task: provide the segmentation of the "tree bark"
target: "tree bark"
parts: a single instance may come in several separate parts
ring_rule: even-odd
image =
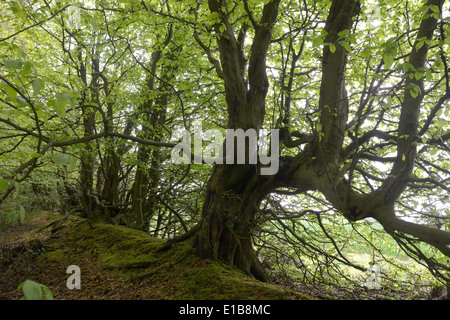
[[[337,171],[333,169],[338,165],[340,152],[345,134],[348,117],[348,101],[347,92],[345,86],[345,72],[348,54],[346,50],[342,45],[338,44],[340,31],[351,30],[353,23],[353,18],[359,10],[359,2],[352,0],[338,0],[332,2],[325,28],[327,35],[324,41],[325,45],[323,50],[322,67],[322,79],[321,83],[319,105],[321,112],[320,122],[322,126],[321,132],[318,132],[323,135],[321,139],[321,149],[327,151],[323,155],[324,160],[329,168],[330,172]],[[333,45],[336,48],[334,52],[330,49]]]
[[[259,182],[259,178],[255,173],[255,167],[250,165],[225,165],[215,167],[208,185],[207,194],[203,208],[201,221],[194,239],[194,247],[198,255],[203,258],[219,259],[237,267],[258,279],[263,281],[268,279],[259,261],[253,248],[251,233],[251,224],[264,193]]]
[[[254,250],[251,235],[251,224],[265,191],[255,165],[245,164],[241,165],[233,164],[226,165],[215,165],[210,178],[203,208],[201,220],[194,238],[194,247],[198,255],[204,258],[219,259],[236,266],[248,274],[265,281],[267,278]],[[221,24],[215,25],[215,30],[218,35],[218,43],[228,111],[228,129],[261,129],[265,113],[265,100],[269,85],[266,72],[266,59],[273,28],[278,12],[279,1],[274,0],[265,5],[260,23],[254,24],[255,34],[251,48],[251,53],[249,58],[248,79],[245,78],[244,54],[241,44],[242,38],[237,39],[229,22],[226,6],[222,1],[209,0],[210,11],[218,13],[226,27],[226,31],[221,30]],[[246,155],[250,146],[246,145]]]
[[[82,53],[81,48],[78,48],[79,70],[80,77],[85,87],[83,91],[83,100],[81,104],[83,126],[84,132],[84,137],[93,135],[95,131],[95,112],[91,107],[89,103],[92,100],[97,101],[98,97],[96,95],[98,75],[96,73],[98,70],[98,60],[91,58],[92,66],[94,71],[92,83],[88,86],[87,77],[87,69],[82,57]],[[93,193],[94,167],[94,153],[90,142],[85,142],[81,156],[80,184],[81,194],[81,200],[83,211],[89,219],[93,219],[95,215],[95,204],[92,197]],[[88,91],[92,89],[92,93]]]
[[[424,81],[423,77],[419,79],[409,77],[406,77],[404,99],[401,108],[400,121],[399,119],[397,142],[397,159],[394,164],[388,179],[383,183],[382,190],[385,195],[385,202],[394,203],[403,192],[414,168],[417,151],[416,143],[419,126],[419,117],[422,103],[424,96]],[[426,42],[418,49],[416,49],[419,42],[432,39],[437,26],[437,20],[433,15],[432,6],[438,6],[441,11],[444,1],[438,0],[429,0],[427,4],[429,9],[429,17],[422,20],[415,42],[410,54],[409,63],[413,66],[415,70],[423,70],[426,65],[427,57],[429,50],[429,46]],[[415,86],[420,89],[420,93],[414,98],[411,93],[411,86]]]

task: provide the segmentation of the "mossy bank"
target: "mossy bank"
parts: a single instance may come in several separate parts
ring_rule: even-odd
[[[133,300],[145,299],[246,300],[275,300],[310,299],[306,295],[271,284],[261,282],[249,277],[237,269],[219,261],[203,260],[194,255],[189,242],[176,243],[168,251],[156,251],[165,241],[154,238],[145,233],[125,227],[98,222],[90,223],[84,219],[74,216],[48,227],[50,222],[62,218],[54,213],[41,213],[28,223],[34,228],[26,228],[27,235],[19,231],[15,236],[3,241],[3,248],[32,243],[36,240],[43,244],[41,250],[24,250],[20,255],[3,259],[0,265],[1,273],[5,275],[0,282],[1,299],[19,299],[23,294],[16,288],[20,283],[28,279],[44,284],[53,292],[55,299],[110,299]],[[79,266],[81,273],[81,288],[69,290],[67,286],[68,273],[66,268],[71,265]]]

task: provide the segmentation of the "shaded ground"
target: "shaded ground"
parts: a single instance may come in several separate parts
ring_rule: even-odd
[[[46,285],[53,293],[55,299],[103,300],[178,299],[222,299],[244,300],[251,299],[266,300],[297,300],[312,299],[309,295],[286,289],[278,285],[263,283],[250,278],[235,268],[215,261],[201,260],[192,254],[188,243],[179,243],[168,251],[156,253],[156,249],[164,242],[144,233],[124,227],[97,223],[90,226],[86,220],[73,216],[59,223],[46,228],[50,223],[62,218],[61,214],[48,213],[36,215],[24,225],[13,224],[0,232],[0,299],[16,300],[22,297],[23,293],[17,289],[19,284],[28,279]],[[69,276],[66,272],[69,265],[78,265],[81,270],[81,290],[68,290],[66,283]]]

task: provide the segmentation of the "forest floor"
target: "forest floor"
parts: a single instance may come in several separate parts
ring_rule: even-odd
[[[89,224],[86,220],[76,216],[69,216],[66,220],[56,223],[62,217],[59,213],[45,212],[34,216],[21,224],[14,223],[0,231],[0,300],[17,300],[23,298],[23,292],[17,287],[27,279],[46,285],[52,292],[55,299],[74,300],[161,300],[169,299],[222,300],[304,300],[320,298],[309,292],[302,292],[301,288],[291,289],[281,285],[260,282],[247,276],[235,268],[219,262],[199,259],[192,253],[190,243],[178,243],[166,251],[156,251],[165,241],[154,238],[143,232],[120,226],[98,223]],[[79,266],[81,275],[81,289],[68,289],[67,280],[71,275],[66,272],[69,265]],[[289,280],[277,279],[275,282],[289,284]]]
[[[19,288],[20,284],[27,280],[31,280],[46,286],[52,291],[54,299],[69,300],[350,300],[382,300],[388,298],[375,292],[369,292],[360,287],[347,290],[312,288],[293,280],[289,277],[270,272],[270,281],[266,283],[251,278],[236,268],[218,261],[203,260],[194,255],[189,242],[176,243],[169,250],[158,251],[165,240],[155,238],[143,232],[121,226],[102,223],[90,223],[85,219],[72,214],[62,221],[61,213],[45,211],[28,217],[23,223],[11,223],[0,228],[0,300],[17,300],[23,298],[24,294]],[[67,282],[72,273],[67,273],[67,268],[72,265],[79,266],[81,275],[81,289],[68,289]],[[407,291],[395,295],[398,299],[407,300],[414,299]]]

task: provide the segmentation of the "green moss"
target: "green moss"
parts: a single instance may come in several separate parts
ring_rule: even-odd
[[[85,221],[80,218],[67,222],[63,236],[53,241],[43,259],[42,263],[49,262],[66,266],[71,264],[84,263],[82,269],[83,275],[90,271],[90,278],[95,279],[98,272],[102,273],[102,277],[109,278],[108,274],[121,278],[126,287],[134,293],[133,297],[141,299],[216,299],[220,300],[239,299],[303,299],[308,298],[278,286],[261,282],[249,277],[237,268],[218,261],[203,260],[194,255],[190,241],[181,242],[174,245],[168,251],[156,252],[157,248],[165,242],[163,240],[154,238],[143,232],[120,226],[111,225],[103,223],[95,223],[91,226]],[[98,292],[102,293],[103,288],[98,288]]]
[[[308,298],[275,285],[261,282],[249,277],[238,269],[223,263],[217,261],[205,260],[199,266],[183,273],[183,280],[174,296],[175,299],[209,299],[226,300],[230,299],[245,300],[254,300],[303,299]]]
[[[57,250],[53,250],[46,253],[45,256],[39,257],[40,260],[47,260],[60,261],[67,256],[68,253],[67,250],[61,249],[55,249]]]

